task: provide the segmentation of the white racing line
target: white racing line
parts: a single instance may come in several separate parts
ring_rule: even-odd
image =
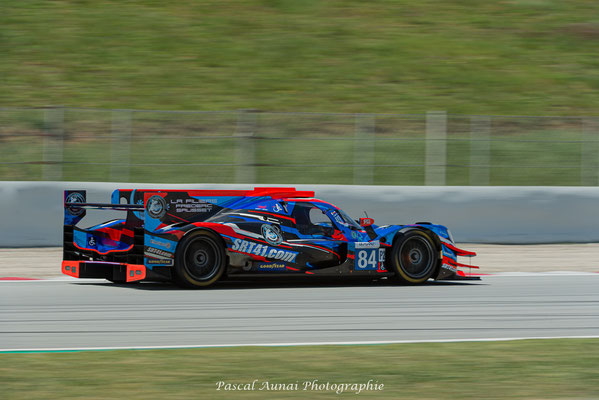
[[[288,347],[311,346],[324,346],[328,345],[335,346],[362,345],[414,344],[423,343],[453,343],[476,342],[498,342],[511,341],[534,340],[563,339],[599,339],[598,335],[591,335],[589,336],[550,336],[528,337],[493,338],[447,339],[379,341],[354,341],[332,342],[300,342],[278,343],[252,343],[230,344],[197,345],[163,346],[143,346],[121,347],[90,347],[68,348],[35,348],[13,349],[0,349],[0,353],[55,352],[101,351],[116,350],[152,350],[185,349],[220,348],[249,347]]]

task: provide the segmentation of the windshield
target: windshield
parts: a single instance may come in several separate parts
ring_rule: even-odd
[[[342,210],[340,209],[335,210],[337,211],[343,220],[348,226],[349,224],[350,229],[361,230],[362,228]]]

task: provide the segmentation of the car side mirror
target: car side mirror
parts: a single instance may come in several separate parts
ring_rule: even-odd
[[[374,219],[372,218],[360,218],[359,222],[361,227],[368,227],[374,224]]]

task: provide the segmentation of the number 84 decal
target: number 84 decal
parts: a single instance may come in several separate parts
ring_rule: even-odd
[[[355,268],[361,270],[375,270],[379,269],[379,262],[384,264],[385,258],[385,249],[361,249],[356,251],[356,263]]]

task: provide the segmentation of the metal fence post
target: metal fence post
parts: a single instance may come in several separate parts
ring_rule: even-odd
[[[429,185],[444,186],[446,183],[447,145],[447,115],[445,111],[429,111],[426,117],[426,144],[425,167],[425,185]]]
[[[131,137],[131,111],[126,111],[113,110],[111,116],[111,157],[110,180],[114,182],[128,182],[130,178],[130,159]]]
[[[583,118],[582,123],[581,161],[581,186],[597,186],[599,182],[599,119],[595,118]]]
[[[45,132],[43,142],[43,164],[42,179],[48,181],[58,181],[63,179],[63,155],[64,117],[64,107],[50,107],[45,109],[44,116],[44,127]]]
[[[490,130],[491,122],[489,117],[485,116],[475,116],[471,118],[470,159],[470,169],[469,174],[471,186],[486,186],[490,184]]]
[[[257,110],[239,110],[237,128],[235,133],[236,141],[236,156],[235,183],[256,183],[256,174],[255,167],[256,161],[255,136],[257,114]]]
[[[374,182],[375,147],[375,117],[370,114],[355,114],[355,121],[354,156],[354,184],[359,185],[372,185]]]

